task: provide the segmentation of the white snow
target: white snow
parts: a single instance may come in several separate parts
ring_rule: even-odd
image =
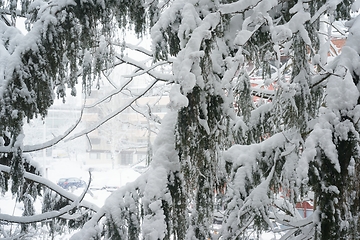
[[[353,58],[351,59],[352,54],[348,54],[346,47],[344,47],[342,53],[346,56],[346,60],[349,63],[343,62],[338,64],[345,64],[339,66],[336,70],[337,74],[343,78],[335,76],[330,76],[327,86],[327,91],[326,102],[328,107],[335,110],[342,110],[340,109],[349,110],[354,108],[357,103],[357,100],[359,96],[359,91],[353,81],[350,71],[352,69],[347,69],[342,66],[349,66],[353,60]]]
[[[241,30],[237,35],[234,41],[234,44],[241,46],[245,44],[251,37],[253,33],[254,32],[252,32],[248,30]]]
[[[68,139],[73,139],[90,132],[123,111],[155,85],[156,81],[175,82],[170,92],[170,111],[163,121],[162,129],[154,145],[154,159],[148,171],[139,177],[133,173],[125,182],[120,176],[116,182],[120,188],[108,197],[108,193],[93,191],[92,195],[86,194],[84,202],[77,203],[81,191],[77,190],[72,194],[62,189],[54,183],[58,178],[69,176],[86,177],[84,166],[70,168],[68,162],[51,162],[47,170],[50,180],[26,173],[25,177],[47,185],[52,189],[72,200],[74,204],[58,211],[22,218],[2,209],[1,215],[2,219],[28,221],[62,214],[78,204],[95,209],[97,213],[73,239],[89,239],[100,231],[98,223],[103,216],[112,216],[117,224],[125,223],[122,214],[139,211],[141,205],[144,216],[141,227],[144,239],[155,240],[165,237],[167,224],[162,207],[163,201],[172,204],[167,185],[169,174],[180,170],[178,153],[175,149],[175,132],[178,110],[187,106],[189,102],[186,96],[196,85],[203,89],[210,86],[214,94],[227,91],[243,66],[246,52],[242,48],[256,31],[266,22],[269,28],[277,61],[276,66],[279,73],[281,51],[289,53],[289,40],[293,35],[298,33],[311,50],[312,42],[304,26],[306,22],[313,22],[326,12],[331,13],[341,0],[330,0],[311,17],[306,1],[299,1],[290,11],[292,19],[284,25],[279,25],[268,15],[279,2],[275,0],[244,0],[222,5],[214,12],[210,13],[204,8],[200,18],[197,4],[211,4],[206,1],[193,1],[175,0],[165,7],[158,21],[152,29],[153,51],[156,46],[166,47],[162,33],[166,28],[179,37],[181,50],[176,59],[168,62],[173,63],[173,75],[158,72],[154,69],[162,64],[148,66],[142,62],[123,56],[117,56],[119,60],[139,67],[141,71],[125,76],[131,78],[146,73],[158,79],[150,83],[140,96],[134,97],[92,127],[73,135]],[[270,184],[280,157],[286,161],[279,177],[290,187],[296,180],[298,185],[307,182],[309,163],[318,159],[320,148],[331,162],[335,170],[341,171],[334,139],[347,140],[349,131],[359,137],[353,122],[358,122],[360,118],[360,109],[358,105],[360,85],[356,86],[353,80],[355,73],[360,77],[360,44],[360,22],[359,17],[348,24],[352,26],[347,43],[342,52],[331,64],[324,66],[328,61],[329,39],[321,38],[322,49],[312,59],[312,64],[318,64],[330,73],[330,77],[324,81],[326,96],[319,114],[308,125],[310,132],[303,142],[299,132],[286,131],[270,136],[260,144],[244,145],[234,145],[224,152],[224,159],[232,164],[231,182],[229,184],[229,195],[234,197],[227,207],[237,209],[230,213],[228,226],[236,228],[241,215],[250,209],[257,214],[266,215],[267,207],[271,205]],[[0,50],[0,92],[0,97],[12,71],[19,66],[20,54],[29,49],[37,50],[37,40],[46,28],[59,20],[53,14],[64,6],[77,4],[71,0],[62,0],[50,9],[47,3],[35,1],[30,8],[39,9],[41,13],[39,21],[26,36],[0,22],[0,41],[12,38],[6,50],[1,43]],[[230,46],[236,45],[238,51],[235,56],[229,57],[222,61],[223,54],[228,52],[227,46],[218,39],[218,48],[211,55],[214,72],[223,78],[221,83],[211,74],[204,79],[201,72],[200,61],[205,54],[203,48],[204,40],[210,39],[215,28],[222,27],[222,14],[238,15],[231,18],[230,33],[224,36]],[[249,122],[244,122],[243,118],[237,117],[230,107],[226,110],[234,122],[233,129],[246,131],[256,126],[275,105],[270,102],[253,110]],[[282,100],[289,103],[297,113],[295,100],[302,83],[310,75],[303,69],[292,83],[285,80],[278,83],[283,91]],[[25,152],[32,151],[54,145],[64,138],[73,128],[64,134],[44,143],[22,146],[24,135],[19,135],[15,147],[21,147]],[[131,173],[130,169],[118,169],[110,172],[93,173],[95,184],[108,185],[108,178],[116,179],[118,175]],[[209,134],[211,131],[206,118],[207,110],[205,105],[200,105],[205,115],[204,119],[198,118],[200,124]],[[320,221],[315,213],[311,218],[291,223],[297,228],[306,223]],[[252,188],[245,184],[255,182],[253,173],[260,173],[260,183]],[[259,171],[259,158],[269,165],[266,173]],[[30,93],[24,88],[18,94],[29,100]],[[90,52],[86,52],[84,61],[91,65],[92,61]],[[339,193],[338,187],[331,185],[324,190]],[[230,106],[233,100],[232,96],[224,96],[226,104]],[[354,174],[354,158],[348,168],[349,174]],[[105,49],[106,43],[104,37],[100,41],[100,52]],[[103,101],[122,90],[118,89],[98,102]],[[256,91],[270,94],[270,90],[262,90],[258,84]],[[13,151],[8,147],[0,146],[0,150],[6,152]],[[359,9],[360,4],[358,0],[353,5],[353,10]],[[9,168],[0,165],[0,170],[10,172]],[[12,118],[18,117],[18,110],[12,112]],[[273,84],[275,80],[269,79],[264,84]],[[331,27],[321,29],[330,34]],[[192,237],[193,229],[189,229],[188,236]],[[350,117],[352,121],[342,119],[342,116]],[[280,49],[284,42],[286,49]],[[96,204],[103,205],[105,201],[104,207],[100,208]],[[4,199],[10,200],[7,194]],[[273,55],[269,52],[269,60]]]

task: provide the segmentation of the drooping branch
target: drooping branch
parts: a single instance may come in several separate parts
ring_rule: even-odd
[[[26,153],[38,151],[46,149],[51,147],[63,140],[75,130],[82,120],[84,108],[85,108],[85,103],[80,111],[80,115],[75,124],[73,125],[62,134],[52,139],[41,144],[29,145],[25,145],[23,148],[23,152]],[[10,153],[14,151],[13,147],[7,146],[0,146],[0,153]]]
[[[95,212],[99,211],[100,208],[94,204],[85,200],[83,200],[84,195],[87,191],[89,189],[85,189],[84,193],[82,194],[80,198],[77,196],[65,190],[51,181],[40,176],[31,173],[25,172],[24,174],[24,178],[33,181],[42,185],[50,189],[58,194],[64,198],[65,198],[77,204],[75,205],[79,207],[84,207],[91,210]],[[3,172],[10,173],[10,167],[2,165],[0,165],[0,171]],[[2,219],[1,215],[0,214],[0,219],[7,221],[6,219]],[[88,185],[88,187],[91,181],[91,177],[90,176],[90,181]]]
[[[118,220],[115,224],[118,228],[126,227],[117,235],[117,239],[137,239],[140,232],[144,234],[162,234],[167,225],[164,221],[159,221],[159,219],[165,219],[164,212],[152,207],[157,205],[161,208],[165,202],[171,205],[175,201],[169,201],[170,195],[168,188],[168,177],[171,172],[178,172],[177,155],[173,147],[175,139],[173,133],[177,116],[177,112],[170,112],[163,119],[163,127],[160,131],[158,140],[154,147],[154,158],[151,165],[147,171],[134,181],[127,184],[111,194],[107,200],[105,205],[86,223],[80,231],[71,237],[71,240],[93,239],[99,232],[98,223],[104,216],[109,224],[115,216]],[[108,233],[112,229],[103,229]],[[130,228],[134,231],[132,237]],[[175,222],[175,218],[168,221]]]
[[[68,205],[60,209],[61,210],[52,211],[36,215],[28,216],[14,216],[6,214],[1,214],[0,212],[0,220],[5,221],[11,223],[27,224],[32,223],[42,222],[50,220],[50,219],[59,218],[64,215],[71,211],[72,209],[76,208],[75,202],[74,202],[70,205]]]

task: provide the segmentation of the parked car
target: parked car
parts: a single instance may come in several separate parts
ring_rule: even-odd
[[[132,168],[135,169],[133,170],[141,174],[145,172],[146,170],[147,172],[148,166],[136,166]]]
[[[66,189],[79,188],[86,187],[86,182],[80,179],[75,177],[70,177],[72,178],[60,178],[57,184],[63,188]]]

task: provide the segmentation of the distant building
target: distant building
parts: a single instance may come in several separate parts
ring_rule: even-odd
[[[309,201],[311,200],[307,201],[304,201],[296,203],[296,208],[301,216],[304,218],[308,217],[312,214],[314,210],[313,201]]]
[[[76,97],[68,97],[64,104],[61,99],[56,100],[54,105],[49,108],[47,116],[43,120],[39,117],[31,120],[30,123],[24,123],[24,130],[25,136],[24,141],[24,145],[31,145],[42,144],[64,134],[64,133],[79,120],[81,113],[81,95]],[[62,144],[57,144],[53,146],[48,148],[43,151],[37,152],[32,152],[31,155],[37,157],[60,158],[69,157],[69,150]],[[81,146],[78,146],[79,149],[85,149]]]
[[[332,45],[331,47],[331,51],[336,54],[336,53],[340,53],[342,48],[346,42],[346,38],[345,37],[341,38],[337,37],[339,38],[333,38],[331,41]]]
[[[146,95],[140,98],[134,104],[134,108],[128,107],[123,111],[106,123],[88,135],[89,142],[86,152],[87,156],[86,163],[91,165],[106,164],[116,166],[133,165],[139,163],[145,164],[151,152],[151,145],[156,135],[158,124],[153,121],[147,119],[141,112],[142,111],[146,114],[150,114],[157,119],[161,119],[167,111],[167,106],[169,99],[166,89],[160,92],[164,94],[161,96],[155,92],[150,92]],[[130,89],[128,96],[123,93],[114,96],[109,100],[104,103],[91,108],[87,108],[83,117],[83,121],[87,127],[91,127],[102,119],[104,119],[110,114],[125,106],[132,100],[134,96],[144,90],[136,86],[136,88]],[[87,106],[96,102],[105,92],[109,92],[109,87],[101,87],[100,90],[94,90],[87,100]]]

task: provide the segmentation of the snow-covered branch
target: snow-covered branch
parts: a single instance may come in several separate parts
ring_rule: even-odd
[[[153,69],[160,65],[169,64],[166,62],[161,62],[157,63],[154,65],[149,67],[144,64],[129,57],[125,56],[121,56],[120,54],[116,54],[116,58],[122,62],[136,67],[137,68],[141,71],[133,76],[138,76],[146,73],[147,74],[156,79],[160,81],[169,82],[170,84],[173,80],[173,76],[170,74],[162,73]]]
[[[134,80],[132,79],[128,79],[123,85],[121,88],[117,88],[112,91],[101,98],[97,100],[93,103],[88,105],[85,105],[85,108],[93,108],[109,99],[110,99],[114,96],[121,93],[126,87],[127,86]]]
[[[66,138],[69,135],[77,128],[80,123],[82,119],[83,113],[85,106],[83,106],[80,112],[80,115],[75,124],[74,124],[70,127],[62,134],[48,141],[44,142],[40,144],[32,145],[27,145],[23,146],[23,152],[26,153],[38,151],[51,147],[55,145]],[[9,146],[0,146],[0,153],[10,153],[14,151],[14,148],[13,148]]]
[[[167,223],[165,221],[167,213],[162,210],[163,204],[173,204],[169,190],[167,179],[171,172],[176,172],[178,168],[177,155],[173,148],[174,144],[174,128],[177,117],[177,112],[170,112],[164,117],[162,128],[154,147],[154,157],[148,170],[133,182],[129,183],[111,194],[105,204],[79,232],[72,236],[71,240],[90,239],[97,235],[100,229],[97,226],[99,221],[105,216],[109,222],[116,218],[116,225],[120,227],[128,226],[118,233],[117,237],[121,240],[124,236],[130,239],[136,239],[142,234],[150,237],[148,239],[163,239],[166,232]],[[178,219],[168,219],[175,222]],[[111,231],[111,229],[106,229],[106,231]]]
[[[148,110],[148,111],[149,112],[145,113],[139,109],[134,107],[135,106],[131,106],[131,109],[144,117],[159,124],[161,124],[161,120],[158,116],[154,115],[151,111],[151,107],[148,105],[147,104]]]
[[[24,174],[24,178],[38,183],[48,188],[57,193],[61,196],[73,202],[76,202],[76,206],[80,207],[84,207],[89,209],[95,212],[99,211],[100,208],[94,204],[85,200],[82,200],[83,196],[79,197],[69,192],[47,179],[37,175],[31,173],[25,172]],[[0,171],[8,173],[10,173],[10,167],[2,165],[0,165]],[[81,202],[78,202],[80,198]]]
[[[1,214],[0,212],[0,221],[5,221],[11,223],[17,223],[26,224],[40,222],[45,222],[52,219],[56,218],[60,218],[64,215],[68,213],[72,210],[77,207],[73,204],[64,207],[58,210],[35,215],[31,216],[16,216],[5,214]]]
[[[222,5],[220,9],[221,13],[224,14],[237,14],[244,13],[254,8],[262,2],[262,0],[251,0],[247,1],[239,1],[227,4]]]

